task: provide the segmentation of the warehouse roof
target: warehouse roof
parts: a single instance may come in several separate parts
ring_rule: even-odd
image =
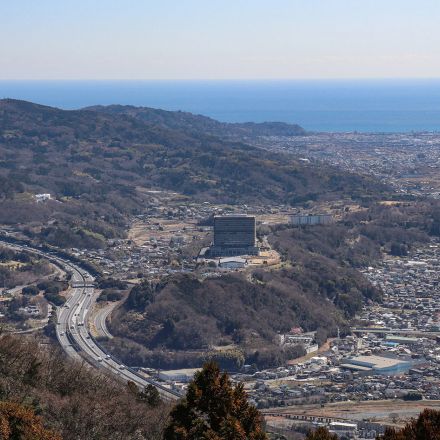
[[[407,363],[407,361],[402,360],[398,359],[380,356],[372,355],[365,356],[359,356],[348,359],[346,363],[351,363],[377,369],[391,368],[400,365]]]

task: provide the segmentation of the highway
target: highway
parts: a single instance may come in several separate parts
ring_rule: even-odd
[[[100,309],[95,315],[93,322],[97,332],[101,336],[106,337],[110,339],[114,337],[113,336],[108,329],[106,322],[107,317],[111,314],[115,306],[114,302]]]
[[[155,386],[164,400],[177,400],[182,397],[177,391],[170,389],[151,379],[145,378],[110,355],[94,340],[88,329],[89,314],[98,296],[93,287],[94,279],[89,273],[75,264],[59,257],[25,245],[12,244],[3,242],[7,246],[15,249],[22,250],[40,255],[64,268],[65,271],[71,273],[71,285],[74,286],[69,297],[64,305],[56,308],[57,318],[56,333],[58,341],[68,356],[77,360],[84,360],[94,367],[104,370],[124,381],[132,381],[142,388],[150,384]]]

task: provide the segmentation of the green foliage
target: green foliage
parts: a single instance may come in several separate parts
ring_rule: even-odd
[[[138,401],[146,404],[151,407],[158,407],[162,401],[160,397],[160,394],[156,387],[151,384],[147,385],[143,390],[139,390],[138,386],[132,381],[128,381],[127,386],[129,391],[135,396]]]
[[[38,289],[43,291],[48,294],[57,294],[62,291],[67,289],[68,287],[68,283],[64,281],[45,280],[38,283],[37,286]]]
[[[16,259],[17,253],[12,250],[8,248],[4,247],[0,247],[0,262],[6,262],[11,261]]]
[[[25,295],[38,295],[39,291],[40,291],[38,287],[34,286],[27,286],[22,289],[22,294]]]
[[[394,256],[406,256],[408,253],[408,249],[406,245],[398,243],[394,243],[394,241],[391,245],[390,250],[390,254]]]
[[[411,392],[409,393],[403,397],[403,400],[408,401],[412,401],[421,400],[423,399],[423,395],[420,393],[415,392]]]
[[[206,361],[215,362],[220,368],[228,370],[233,371],[239,370],[244,364],[245,360],[245,355],[241,350],[235,349],[224,350],[214,351],[206,353],[205,357]]]
[[[139,399],[142,401],[146,402],[149,406],[153,407],[157,407],[161,402],[161,400],[159,392],[156,387],[152,386],[154,385],[148,384],[139,394]]]
[[[123,338],[117,336],[111,339],[100,342],[118,358],[127,364],[163,369],[184,368],[196,368],[203,364],[204,360],[204,353],[199,351],[180,351],[176,352],[168,350],[164,350],[161,346],[151,350],[140,344],[133,339]]]
[[[127,288],[127,284],[124,282],[120,280],[112,278],[101,278],[97,280],[98,286],[101,289],[108,289],[115,288],[113,289],[123,290]]]
[[[52,313],[49,318],[47,325],[44,328],[44,333],[46,336],[56,340],[56,332],[57,318],[56,313]]]
[[[13,198],[15,193],[22,193],[24,190],[23,184],[18,180],[8,176],[8,177],[4,176],[0,176],[0,200],[3,198],[9,199]]]
[[[270,346],[263,348],[257,350],[249,354],[246,360],[248,363],[256,365],[260,368],[268,368],[285,364],[286,361],[292,359],[303,356],[306,354],[304,347],[301,345],[296,345],[286,349],[282,349],[276,346]]]
[[[105,301],[118,301],[122,299],[123,297],[123,293],[117,290],[113,289],[104,289],[99,296],[97,300],[98,302]]]
[[[81,248],[85,247],[88,248],[100,248],[104,246],[104,237],[97,234],[94,234],[82,228],[73,228],[62,225],[55,226],[51,226],[43,229],[39,235],[44,241],[54,246],[62,248],[68,248],[72,247]]]
[[[58,294],[67,288],[68,284],[63,281],[59,281],[47,280],[41,282],[37,284],[37,288],[44,291],[44,295],[47,300],[51,302],[57,306],[63,305],[67,300],[62,296]]]
[[[55,284],[50,284],[52,285],[47,286],[45,290],[45,295],[56,295],[60,292],[60,288],[59,286]]]
[[[171,413],[169,424],[165,431],[164,440],[189,440],[197,438],[219,440],[263,440],[268,439],[263,429],[263,420],[256,408],[248,403],[242,384],[238,384],[234,387],[226,373],[222,374],[215,363],[211,362],[204,365],[202,371],[196,373],[194,379],[190,384],[185,398],[175,406]]]
[[[150,282],[144,281],[139,284],[133,287],[130,292],[127,301],[127,305],[135,310],[142,310],[148,305],[154,301],[154,290]]]
[[[319,326],[316,332],[315,337],[316,342],[320,348],[324,343],[325,343],[328,337],[328,333],[327,330]]]
[[[60,295],[52,293],[45,293],[45,295],[44,295],[47,300],[57,306],[61,306],[66,302],[66,298]]]

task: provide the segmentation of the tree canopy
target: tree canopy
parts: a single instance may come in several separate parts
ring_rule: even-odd
[[[200,372],[196,373],[194,379],[189,385],[186,397],[174,407],[171,413],[170,422],[165,431],[164,440],[191,440],[195,439],[224,440],[267,440],[263,427],[263,420],[261,415],[253,405],[249,404],[242,384],[233,386],[227,374],[221,373],[219,367],[213,362],[207,362]]]
[[[50,431],[44,428],[41,420],[32,410],[18,404],[10,402],[0,402],[0,438],[4,440],[11,440],[15,439],[28,440],[61,440],[61,436]]]

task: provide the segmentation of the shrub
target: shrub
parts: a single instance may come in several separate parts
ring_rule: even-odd
[[[34,286],[27,286],[22,289],[22,294],[25,295],[38,295],[39,291],[38,287]]]

